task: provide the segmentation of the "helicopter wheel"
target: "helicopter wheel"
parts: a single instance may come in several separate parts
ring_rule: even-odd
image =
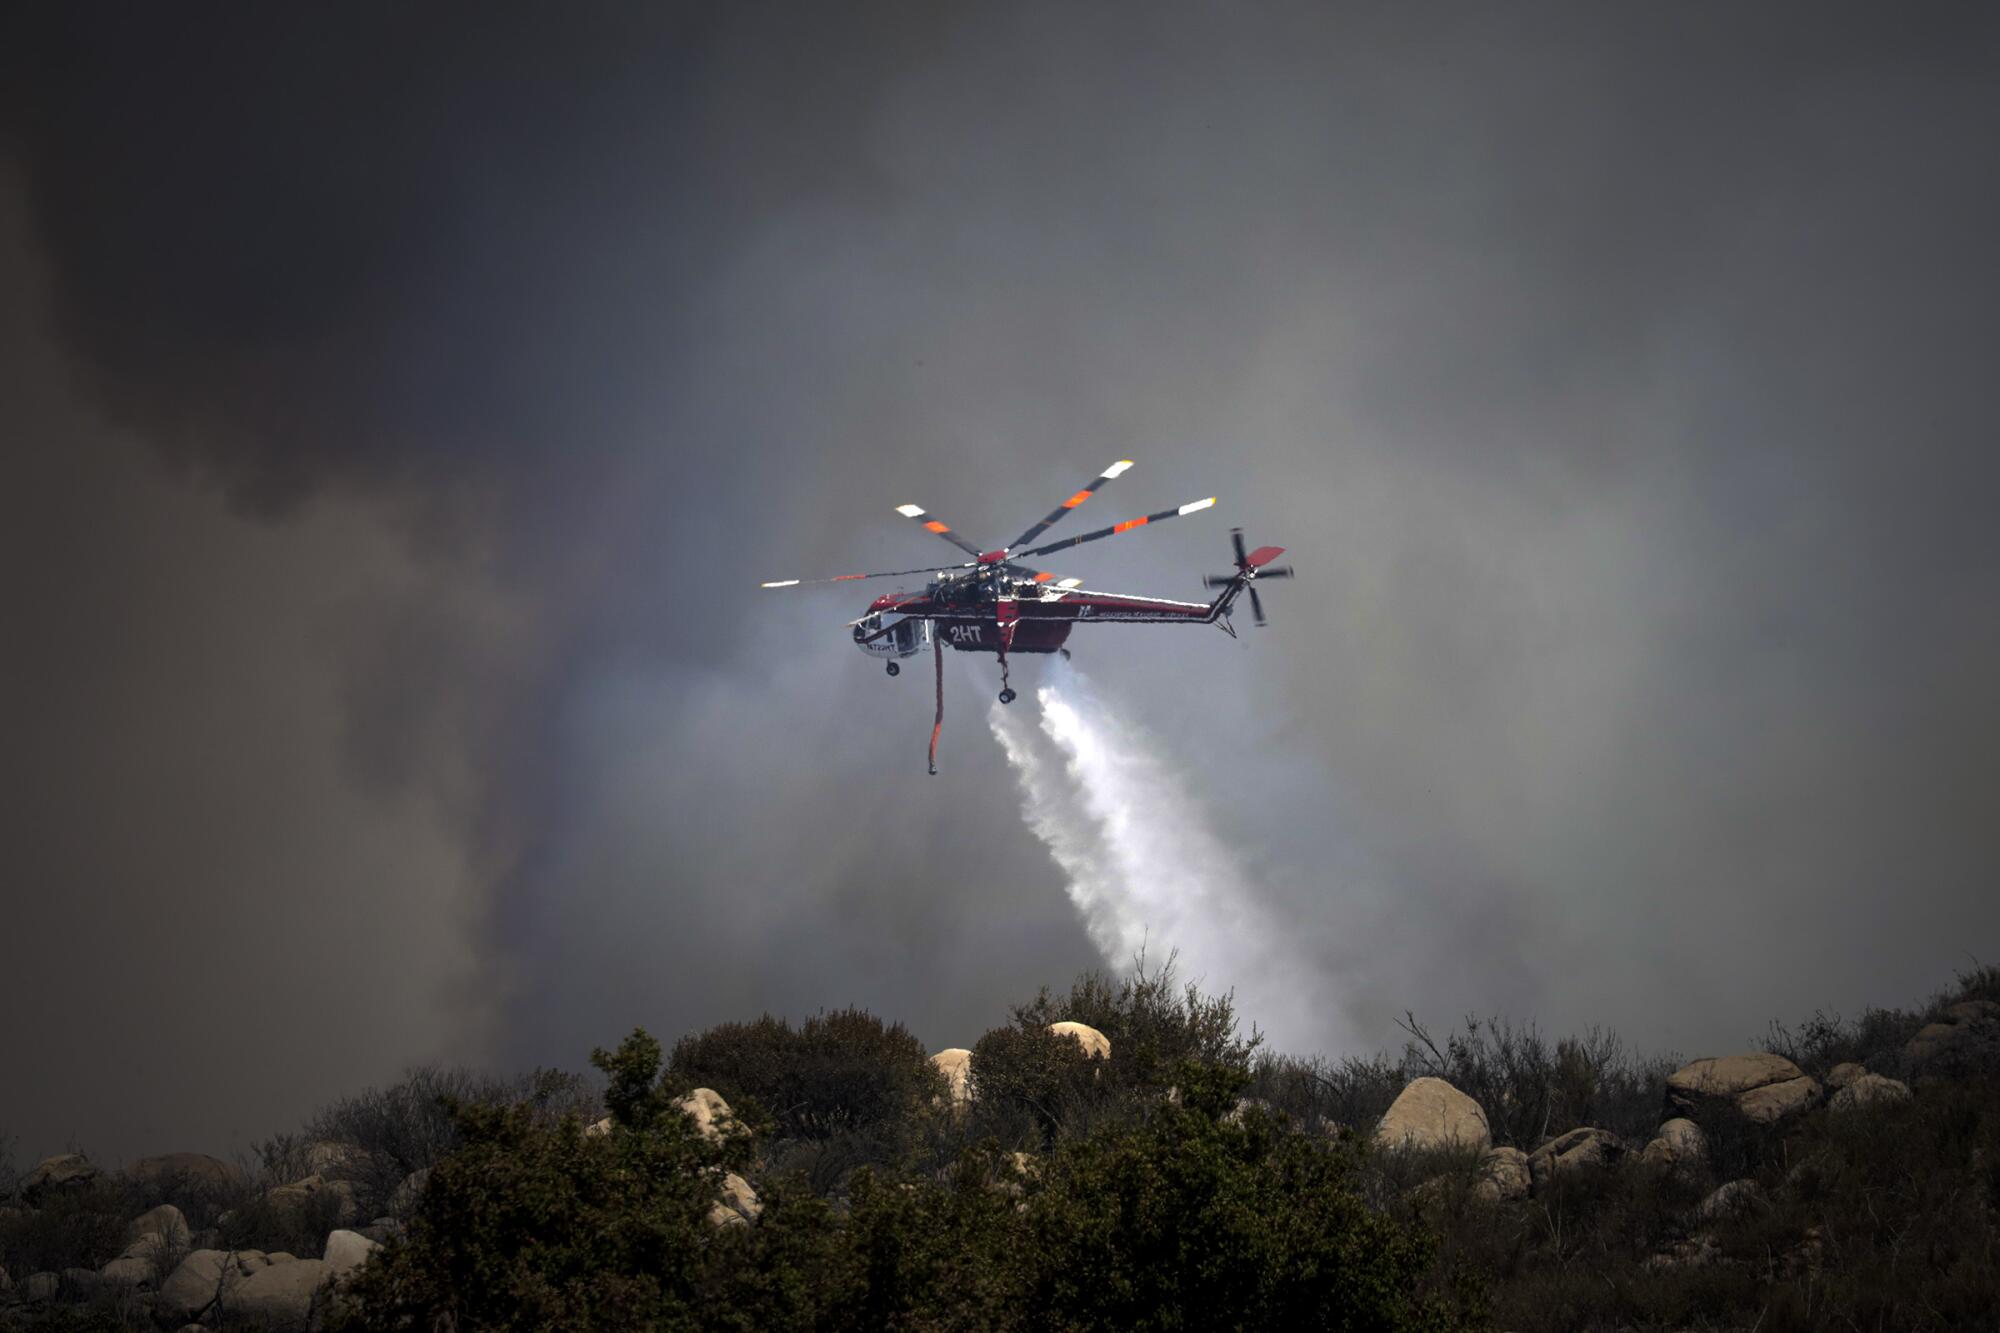
[[[1006,688],[1001,691],[998,696],[999,701],[1004,705],[1012,703],[1017,696],[1015,691],[1010,688]]]
[[[900,671],[900,667],[898,663],[892,661],[886,664],[886,672],[888,676],[893,677],[899,675]]]

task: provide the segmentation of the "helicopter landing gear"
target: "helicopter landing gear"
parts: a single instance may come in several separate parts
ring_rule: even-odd
[[[1003,688],[998,695],[998,701],[1004,705],[1011,704],[1017,697],[1016,692],[1010,688]]]
[[[892,678],[900,674],[900,667],[898,663],[891,661],[886,664],[886,674]]]

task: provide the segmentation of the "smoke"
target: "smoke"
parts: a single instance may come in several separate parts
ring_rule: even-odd
[[[995,702],[988,720],[1019,782],[1024,820],[1063,870],[1068,894],[1105,962],[1117,968],[1143,956],[1177,955],[1182,973],[1211,991],[1234,990],[1240,1012],[1252,1017],[1281,1050],[1344,1044],[1351,1034],[1327,1031],[1329,977],[1306,958],[1215,825],[1207,806],[1144,730],[1108,703],[1079,672],[1052,662],[1049,682],[1038,689],[1039,716],[1035,724]]]

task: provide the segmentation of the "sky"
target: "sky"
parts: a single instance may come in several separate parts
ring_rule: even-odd
[[[1779,1018],[1914,1001],[1999,949],[2000,525],[1994,522],[2000,350],[2000,27],[1987,6],[1199,4],[745,5],[14,9],[0,44],[0,583],[5,602],[0,1129],[20,1156],[237,1150],[417,1061],[571,1068],[637,1024],[669,1038],[722,1020],[858,1004],[908,1024],[929,1047],[961,1046],[1139,933],[1292,1052],[1394,1047],[1394,1018],[1502,1013],[1557,1034],[1601,1022],[1643,1049],[1723,1054]],[[1005,541],[1115,459],[1134,459],[1073,526],[1220,496],[1215,510],[1061,555],[1092,587],[1187,598],[1227,562],[1227,528],[1289,550],[1268,629],[1080,628],[1069,668],[1023,662],[1004,716],[991,661],[950,659],[940,776],[925,775],[930,672],[890,679],[846,642],[854,588],[760,591],[757,582],[950,558],[893,507],[915,501],[985,544]],[[1108,928],[1087,876],[1121,882],[1136,914]]]

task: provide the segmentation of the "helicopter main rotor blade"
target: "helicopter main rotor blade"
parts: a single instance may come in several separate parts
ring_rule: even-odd
[[[929,515],[924,509],[914,504],[905,504],[897,507],[897,512],[916,521],[927,530],[941,537],[976,558],[983,554],[982,550],[956,534],[949,526]]]
[[[1132,460],[1120,460],[1112,465],[1065,501],[1045,518],[1028,529],[1005,549],[1012,551],[1025,545],[1039,536],[1073,509],[1083,504],[1103,483],[1120,475],[1134,465]]]
[[[975,567],[977,562],[967,562],[963,564],[943,567],[933,566],[910,570],[846,574],[824,578],[806,579],[798,578],[764,582],[759,585],[767,589],[783,588],[887,577],[903,577],[921,575],[929,576],[941,573],[945,569],[965,569]]]
[[[1241,528],[1231,528],[1231,537],[1236,564],[1240,570],[1247,562],[1247,556]]]
[[[1268,623],[1257,590],[1253,584],[1247,589],[1253,613],[1255,624],[1261,627]]]
[[[1206,509],[1216,504],[1216,497],[1210,497],[1188,504],[1129,520],[1092,532],[1044,545],[1018,554],[1023,558],[1033,557],[1111,536],[1153,523]]]

